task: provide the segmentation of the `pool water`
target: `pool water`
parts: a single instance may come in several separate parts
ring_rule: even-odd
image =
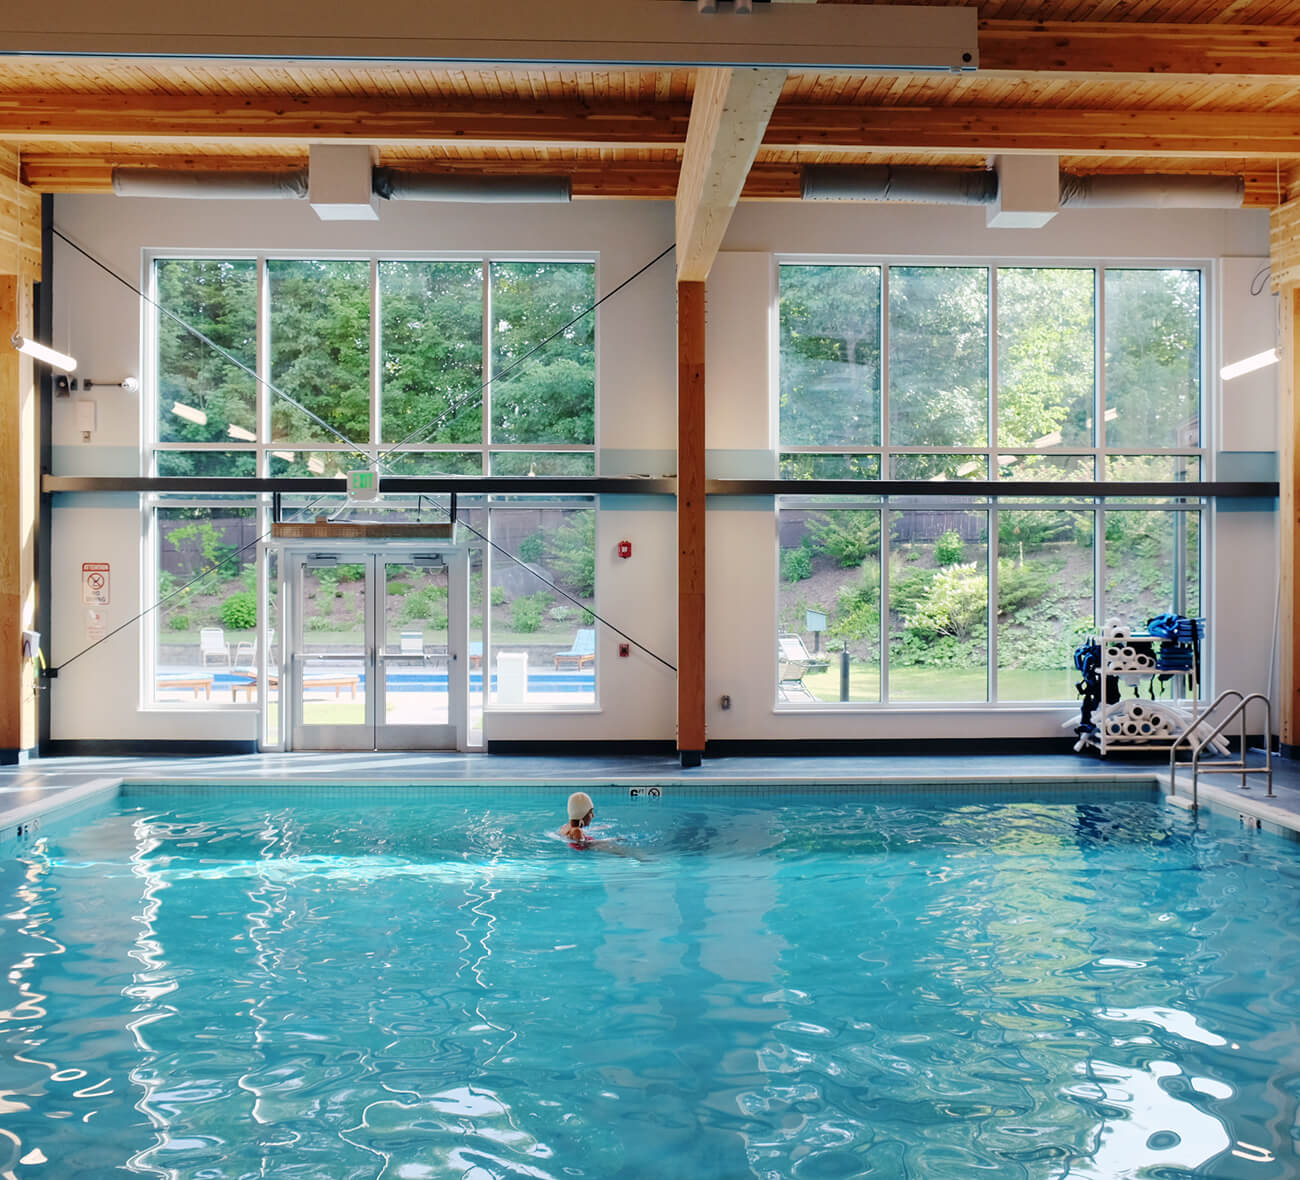
[[[1300,848],[1275,836],[1135,798],[1093,803],[930,800],[838,794],[673,795],[632,801],[625,790],[596,790],[596,832],[634,855],[574,850],[557,837],[565,791],[474,789],[346,793],[128,794],[90,818],[51,825],[0,867],[0,1176],[358,1178],[919,1178],[1296,1177],[1300,1072]]]

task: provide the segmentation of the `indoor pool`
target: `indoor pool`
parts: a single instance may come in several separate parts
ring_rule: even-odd
[[[991,798],[665,789],[660,799],[595,788],[595,832],[623,852],[575,850],[554,834],[564,819],[564,788],[137,790],[0,849],[0,1175],[21,1177],[350,1178],[917,1178],[1297,1177],[1300,1087],[1300,846],[1217,816],[1193,817],[1142,795],[1097,800],[1045,790],[1033,802]]]

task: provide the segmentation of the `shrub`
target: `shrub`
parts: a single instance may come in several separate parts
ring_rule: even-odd
[[[894,576],[891,580],[890,589],[890,609],[894,614],[905,617],[916,610],[929,594],[931,584],[935,575],[934,571],[923,569],[917,569]]]
[[[365,574],[365,565],[361,563],[346,563],[336,567],[338,581],[357,581],[364,580]]]
[[[1058,571],[1043,564],[1018,565],[1009,559],[1000,559],[998,565],[998,615],[1008,615],[1039,601],[1049,590],[1053,573]]]
[[[506,600],[506,593],[504,587],[500,586],[492,586],[490,593],[490,602],[492,606],[500,606],[505,604]]]
[[[573,615],[576,608],[563,603],[549,608],[547,615],[550,620],[562,623],[570,619]]]
[[[514,599],[511,605],[513,630],[524,633],[536,632],[540,629],[542,621],[542,606],[532,598],[527,596]]]
[[[948,530],[941,535],[935,543],[934,554],[935,564],[940,567],[946,567],[961,563],[964,556],[964,542],[959,534],[954,530]]]
[[[543,556],[545,544],[544,534],[539,531],[528,535],[520,541],[518,555],[520,560],[530,564],[540,562]]]
[[[867,509],[863,510],[840,510],[823,517],[809,518],[809,532],[813,540],[813,549],[823,552],[843,568],[859,565],[868,557],[878,552],[880,536],[880,515],[878,511]]]
[[[257,618],[257,602],[255,594],[246,590],[231,595],[222,602],[220,609],[220,617],[224,626],[233,630],[250,630],[256,628]]]
[[[987,576],[977,571],[974,562],[947,566],[937,572],[924,601],[904,619],[908,629],[940,635],[950,635],[961,641],[970,637],[973,628],[986,617],[988,591]]]
[[[587,626],[594,624],[596,620],[594,615],[591,611],[584,609],[581,616],[581,621],[582,625]]]
[[[791,583],[810,578],[812,574],[811,555],[806,547],[783,550],[781,556],[781,575],[783,580]]]
[[[189,630],[192,626],[190,616],[183,614],[173,614],[168,621],[168,626],[171,630],[179,632]]]
[[[582,597],[589,597],[594,593],[595,513],[590,511],[582,511],[570,516],[562,527],[550,535],[548,549],[550,563],[556,572],[558,581]]]
[[[407,583],[398,581],[388,583],[386,590],[389,597],[399,597],[407,595],[411,590],[411,586]]]

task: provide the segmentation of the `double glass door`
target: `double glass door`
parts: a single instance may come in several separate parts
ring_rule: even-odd
[[[405,552],[348,551],[341,548],[297,553],[288,564],[289,582],[285,698],[290,708],[290,742],[292,749],[465,749],[468,677],[466,610],[466,562],[464,550]]]

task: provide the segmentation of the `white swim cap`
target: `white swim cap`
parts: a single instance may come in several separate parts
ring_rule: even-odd
[[[572,821],[577,821],[585,818],[588,813],[595,808],[589,795],[583,792],[575,792],[569,796],[567,807],[568,818]]]

